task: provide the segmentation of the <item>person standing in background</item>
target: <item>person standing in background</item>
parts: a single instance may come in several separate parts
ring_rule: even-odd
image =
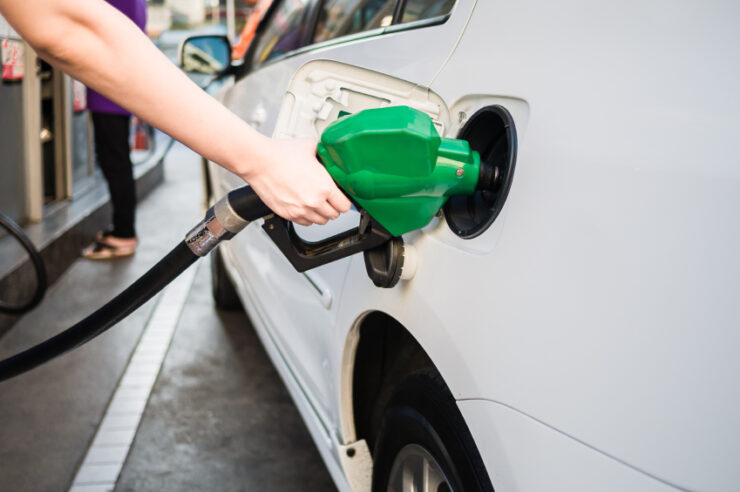
[[[130,146],[129,141],[131,113],[93,90],[88,88],[87,100],[93,123],[95,148],[98,163],[108,184],[112,205],[112,225],[107,229],[99,233],[95,242],[83,251],[83,256],[90,259],[108,259],[133,255],[138,243],[135,228],[135,214],[136,204],[135,183],[133,175],[133,165],[130,158]],[[106,0],[129,18],[144,32],[146,23],[146,0]]]

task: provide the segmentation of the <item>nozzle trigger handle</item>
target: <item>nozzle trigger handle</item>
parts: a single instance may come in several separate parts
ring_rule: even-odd
[[[391,234],[373,219],[363,209],[359,226],[326,239],[314,242],[306,241],[296,234],[294,224],[278,216],[273,216],[266,219],[263,228],[272,240],[297,271],[303,272],[334,261],[374,248],[387,242],[392,238]]]
[[[302,272],[349,256],[353,254],[373,249],[388,242],[393,236],[362,209],[360,223],[357,227],[323,240],[315,242],[306,241],[297,234],[293,223],[276,215],[262,201],[251,187],[245,186],[231,191],[208,211],[202,224],[191,232],[187,240],[197,254],[203,256],[222,240],[229,239],[250,222],[265,217],[263,229],[297,271]]]

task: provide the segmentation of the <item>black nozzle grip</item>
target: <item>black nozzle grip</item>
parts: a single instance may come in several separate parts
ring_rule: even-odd
[[[250,186],[248,185],[231,191],[227,194],[228,201],[234,212],[244,220],[250,222],[274,213],[273,211],[264,203]]]
[[[339,260],[360,252],[379,246],[392,238],[391,234],[371,218],[364,211],[359,226],[331,237],[315,242],[307,241],[298,236],[292,223],[277,216],[267,219],[263,225],[264,230],[296,270],[302,272]]]
[[[221,222],[225,229],[231,232],[230,238],[249,222],[265,217],[264,230],[297,271],[301,272],[386,244],[393,236],[361,209],[361,219],[358,227],[317,242],[304,241],[296,232],[292,223],[278,216],[268,207],[262,201],[249,185],[228,192],[227,199],[231,213],[218,203],[213,208],[216,219],[223,217]],[[233,228],[229,227],[234,213],[244,221]]]

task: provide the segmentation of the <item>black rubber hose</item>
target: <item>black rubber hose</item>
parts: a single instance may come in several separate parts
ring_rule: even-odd
[[[11,219],[0,212],[0,225],[21,244],[29,256],[36,273],[36,289],[32,298],[24,304],[17,306],[12,306],[0,301],[0,312],[10,314],[22,314],[35,308],[42,301],[47,289],[47,272],[43,260],[34,245],[22,229]]]
[[[236,214],[240,216],[243,220],[250,222],[264,217],[273,213],[271,209],[267,206],[250,186],[245,186],[232,190],[227,195],[228,201]]]
[[[183,243],[179,244],[160,261],[119,295],[89,316],[63,332],[27,350],[0,362],[0,382],[28,371],[69,351],[85,343],[113,326],[154,296],[199,258]]]

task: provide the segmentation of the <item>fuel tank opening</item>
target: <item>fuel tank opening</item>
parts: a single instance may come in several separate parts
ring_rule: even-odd
[[[472,195],[459,195],[450,197],[443,209],[448,226],[457,235],[465,239],[471,239],[483,233],[496,219],[504,204],[511,186],[516,161],[517,137],[514,122],[510,114],[502,105],[492,105],[481,109],[468,119],[456,138],[468,141],[472,149],[480,152],[481,160],[488,165],[480,167],[491,173],[491,176],[481,176],[481,181],[491,182],[491,185],[478,190]]]

